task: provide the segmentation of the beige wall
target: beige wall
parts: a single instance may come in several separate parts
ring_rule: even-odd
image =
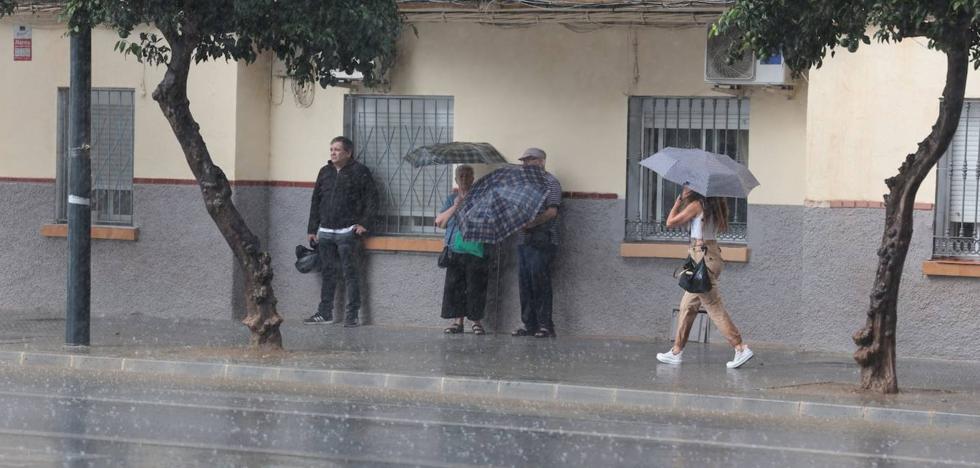
[[[0,177],[54,178],[56,170],[57,87],[68,85],[68,65],[69,39],[64,37],[64,27],[49,20],[42,22],[25,16],[0,20],[0,63],[0,100],[4,110],[0,116]],[[119,87],[135,89],[135,135],[134,173],[136,177],[188,179],[192,177],[174,136],[151,94],[162,75],[162,69],[144,65],[113,50],[116,34],[106,30],[96,30],[93,34],[93,64],[92,83],[94,87]],[[235,141],[236,64],[216,62],[198,65],[191,71],[189,93],[192,109],[201,125],[202,132],[216,163],[227,169],[234,167]],[[33,24],[33,60],[29,62],[12,62],[13,24]],[[228,169],[229,178],[234,173]]]
[[[809,76],[809,105],[807,111],[807,198],[813,200],[845,199],[881,201],[887,190],[883,179],[895,175],[906,155],[915,151],[918,143],[927,136],[938,114],[940,96],[945,79],[946,63],[942,54],[927,49],[925,39],[908,39],[898,44],[875,44],[862,48],[855,54],[842,52],[827,60],[821,69],[812,70]],[[917,201],[932,202],[935,194],[935,170],[919,189]],[[980,77],[971,72],[966,93],[967,97],[980,97]]]
[[[271,84],[271,55],[263,55],[253,64],[237,63],[236,105],[234,110],[236,143],[234,180],[267,180],[269,175]]]
[[[271,180],[288,181],[313,182],[319,169],[329,158],[329,142],[334,137],[343,134],[343,97],[346,92],[344,88],[314,88],[312,102],[309,107],[304,107],[297,102],[289,80],[273,76],[271,83],[270,127],[271,131],[269,172]]]
[[[696,96],[715,95],[703,79],[703,29],[641,29],[635,32],[620,27],[579,34],[556,24],[514,30],[469,24],[421,24],[417,36],[410,30],[401,38],[399,63],[391,78],[391,95],[446,95],[454,97],[455,140],[491,142],[513,162],[527,146],[542,146],[549,154],[549,169],[559,177],[565,190],[625,194],[627,107],[629,95]],[[803,136],[805,129],[805,94],[788,100],[784,96],[760,94],[752,97],[750,168],[766,178],[752,196],[753,203],[798,204],[803,203]],[[314,104],[308,109],[297,108],[288,89],[283,97],[280,80],[274,78],[273,89],[271,178],[281,180],[311,180],[326,157],[325,148],[331,137],[342,132],[342,89],[318,90]],[[633,33],[637,39],[638,78],[634,84]]]

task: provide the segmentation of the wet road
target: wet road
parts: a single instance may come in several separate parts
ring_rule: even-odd
[[[635,411],[589,406],[441,397],[419,393],[197,379],[41,369],[0,367],[0,466],[420,466],[683,466],[980,466],[979,433],[914,429],[864,423],[841,423]]]

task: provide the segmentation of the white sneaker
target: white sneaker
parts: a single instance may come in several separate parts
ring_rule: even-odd
[[[665,353],[657,353],[656,357],[658,361],[668,364],[682,364],[682,358],[683,350],[678,353],[674,354],[672,349]]]
[[[755,354],[747,347],[743,347],[742,351],[736,351],[733,360],[726,363],[726,368],[733,369],[738,368],[744,364],[751,359]]]

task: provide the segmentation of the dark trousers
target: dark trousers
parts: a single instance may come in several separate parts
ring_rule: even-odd
[[[552,300],[551,265],[557,251],[557,246],[551,245],[544,247],[537,247],[523,244],[518,246],[519,262],[519,277],[521,313],[525,329],[532,333],[543,327],[554,331],[554,325],[552,319]]]
[[[346,285],[346,299],[347,303],[345,321],[349,323],[357,320],[360,306],[359,273],[357,254],[357,249],[359,241],[354,233],[339,234],[319,232],[318,237],[318,244],[317,248],[321,264],[322,285],[318,313],[325,317],[332,317],[338,274],[342,274]]]
[[[453,253],[449,264],[446,269],[446,274],[441,315],[443,319],[467,318],[473,322],[484,319],[489,268],[489,263],[487,259],[467,254]]]

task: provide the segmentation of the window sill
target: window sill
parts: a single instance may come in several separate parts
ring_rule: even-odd
[[[626,258],[654,258],[685,259],[688,254],[689,244],[685,243],[651,242],[622,242],[620,248],[620,256]],[[745,263],[749,262],[750,252],[749,247],[736,245],[721,245],[722,257],[726,262]]]
[[[923,262],[922,269],[924,275],[931,276],[970,277],[976,277],[980,278],[980,261],[943,259],[936,259]]]
[[[421,237],[373,236],[365,239],[363,245],[365,250],[370,251],[389,251],[412,252],[437,253],[442,252],[444,241],[442,237]]]
[[[91,239],[130,241],[137,241],[139,237],[139,227],[108,226],[94,225],[91,228]],[[67,224],[44,224],[40,230],[40,234],[45,237],[54,238],[67,238],[68,232],[68,228]]]

